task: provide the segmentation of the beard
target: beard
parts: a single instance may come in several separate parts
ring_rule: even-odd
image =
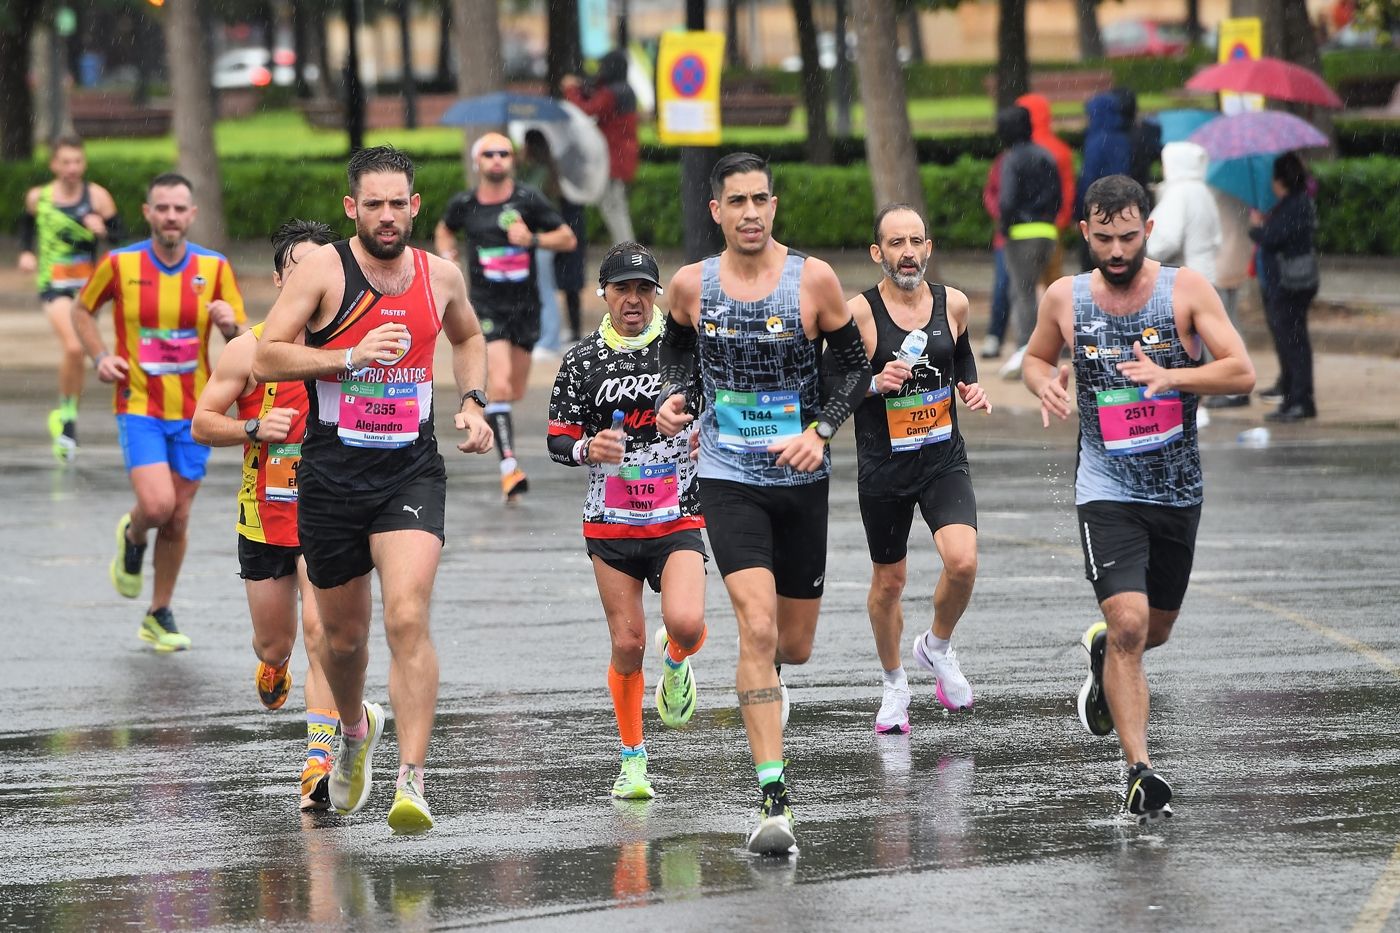
[[[924,280],[928,259],[917,264],[917,272],[901,272],[898,267],[892,264],[882,255],[881,260],[881,267],[884,272],[897,287],[903,291],[914,291]]]
[[[1126,268],[1121,272],[1111,272],[1106,260],[1100,260],[1097,256],[1093,257],[1095,265],[1107,283],[1116,287],[1122,287],[1130,284],[1144,265],[1146,257],[1145,248],[1140,250],[1133,256],[1126,259]]]
[[[393,243],[385,244],[378,239],[379,227],[369,230],[364,229],[357,226],[357,235],[366,252],[376,259],[385,260],[393,260],[402,255],[406,248],[408,239],[412,231],[412,224],[411,219],[405,228],[395,228],[399,236]]]

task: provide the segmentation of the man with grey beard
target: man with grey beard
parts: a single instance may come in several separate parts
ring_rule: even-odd
[[[900,599],[906,583],[907,543],[916,504],[930,530],[944,568],[934,593],[932,626],[915,639],[912,648],[916,662],[935,676],[935,698],[949,712],[971,709],[974,697],[949,641],[970,600],[977,567],[976,507],[965,448],[957,425],[956,401],[959,396],[970,411],[992,409],[977,380],[976,363],[967,334],[969,303],[963,292],[924,280],[932,246],[921,211],[906,204],[890,204],[877,213],[870,256],[885,272],[879,284],[847,302],[875,372],[867,396],[855,413],[859,500],[873,567],[867,606],[884,677],[883,701],[875,723],[876,733],[908,733],[910,692],[899,649],[904,627]]]

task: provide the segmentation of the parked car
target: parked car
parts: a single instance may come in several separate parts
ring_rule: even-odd
[[[212,77],[214,89],[226,89],[264,87],[274,84],[281,86],[290,86],[294,80],[295,52],[290,49],[277,49],[270,57],[265,47],[231,49],[218,56],[215,61]],[[304,70],[307,81],[315,80],[319,75],[315,64],[307,64]]]
[[[1188,44],[1185,30],[1181,24],[1149,20],[1122,20],[1102,26],[1101,33],[1106,56],[1111,58],[1128,57],[1170,57],[1184,54]]]

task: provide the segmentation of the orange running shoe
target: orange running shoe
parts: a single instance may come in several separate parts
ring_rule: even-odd
[[[328,782],[331,766],[330,760],[318,757],[306,759],[301,776],[301,811],[330,810]]]
[[[509,473],[502,475],[501,479],[502,489],[505,501],[509,503],[516,501],[519,496],[528,491],[528,480],[524,471],[518,467]]]
[[[260,661],[257,668],[255,679],[258,695],[263,706],[270,710],[276,710],[283,706],[292,687],[292,679],[289,669],[289,661],[277,668]]]

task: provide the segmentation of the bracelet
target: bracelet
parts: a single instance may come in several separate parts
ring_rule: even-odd
[[[353,358],[353,347],[346,349],[344,368],[345,372],[350,373],[354,373]]]
[[[877,387],[876,381],[876,377],[872,376],[870,383],[869,392],[872,395],[877,395],[881,394]]]
[[[591,437],[581,439],[575,443],[573,451],[573,456],[577,464],[583,465],[587,463],[588,452],[591,445]]]
[[[111,354],[105,351],[101,351],[97,356],[93,358],[93,366],[95,370],[99,368],[103,360]]]

